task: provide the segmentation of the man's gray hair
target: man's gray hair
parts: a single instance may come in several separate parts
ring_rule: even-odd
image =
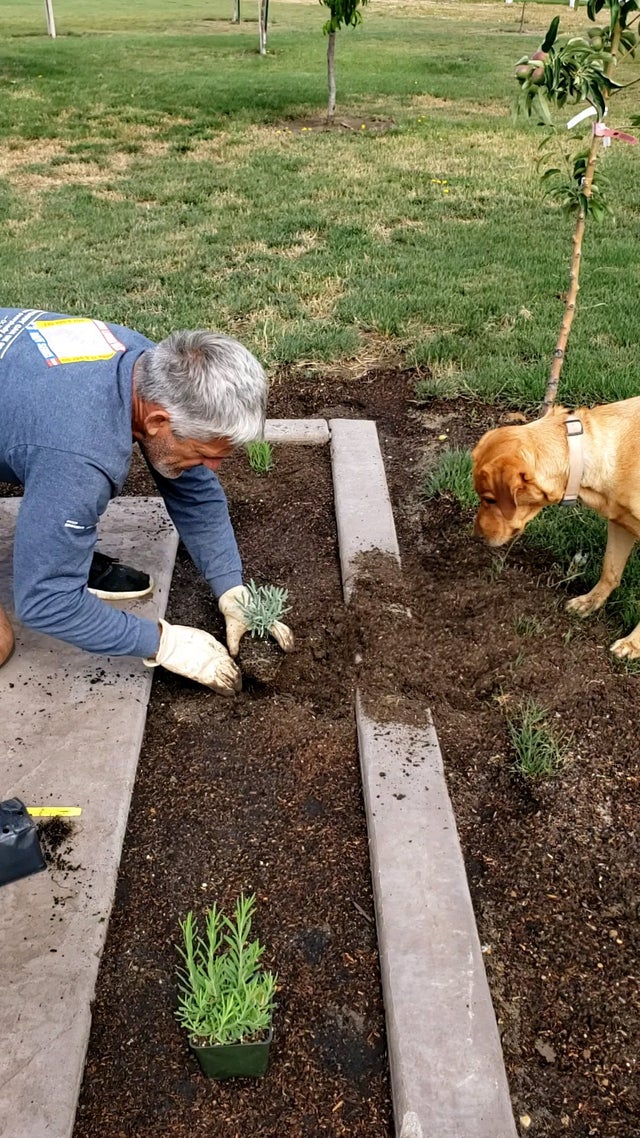
[[[136,365],[136,392],[145,401],[159,404],[170,416],[172,430],[177,438],[192,438],[205,441],[214,438],[228,437],[235,445],[242,445],[263,437],[268,381],[259,361],[239,342],[221,334],[200,330],[175,332],[140,357]]]

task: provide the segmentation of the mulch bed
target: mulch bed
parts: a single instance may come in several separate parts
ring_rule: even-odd
[[[542,556],[516,545],[497,572],[496,554],[471,539],[470,518],[445,499],[428,504],[419,495],[424,468],[443,445],[469,445],[496,420],[495,410],[472,402],[417,404],[411,372],[378,372],[351,382],[289,376],[273,387],[272,416],[343,415],[377,420],[403,555],[403,579],[394,581],[374,562],[348,614],[342,610],[327,449],[279,448],[275,473],[258,480],[238,456],[222,469],[248,576],[288,585],[299,646],[271,686],[250,685],[230,702],[162,672],[157,674],[95,1006],[87,1066],[74,1138],[208,1135],[212,1138],[341,1135],[389,1138],[393,1133],[364,819],[360,793],[352,705],[354,685],[360,682],[379,716],[416,720],[431,707],[442,747],[501,1035],[516,1117],[530,1116],[529,1133],[546,1138],[638,1138],[640,1132],[639,1044],[640,888],[637,871],[640,776],[637,741],[640,681],[608,656],[614,633],[602,615],[578,625],[562,609],[566,598]],[[228,906],[242,888],[258,893],[258,930],[280,979],[275,1052],[264,1082],[211,1084],[200,1075],[172,1014],[177,917],[214,899]],[[505,715],[530,694],[573,736],[570,761],[556,778],[529,783],[514,775]],[[170,602],[170,619],[221,631],[214,605],[185,557],[179,556]],[[148,488],[137,466],[128,489],[144,493]]]

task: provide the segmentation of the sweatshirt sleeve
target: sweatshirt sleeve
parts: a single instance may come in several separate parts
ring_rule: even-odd
[[[157,622],[116,610],[87,591],[87,581],[97,534],[97,524],[112,495],[112,485],[106,473],[80,456],[40,447],[26,447],[22,465],[25,471],[25,492],[19,511],[14,544],[14,594],[17,617],[27,626],[95,653],[145,657],[154,655],[160,642]]]
[[[175,526],[194,563],[218,598],[227,590],[242,583],[242,565],[230,517],[225,493],[216,475],[205,466],[195,466],[185,471],[176,479],[167,479],[147,463]]]

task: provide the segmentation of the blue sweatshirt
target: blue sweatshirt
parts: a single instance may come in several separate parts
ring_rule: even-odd
[[[0,481],[23,483],[24,491],[17,522],[14,547],[14,594],[17,617],[26,625],[90,651],[113,655],[154,656],[159,643],[158,623],[116,610],[87,591],[87,580],[97,535],[96,526],[111,499],[119,493],[128,473],[132,450],[132,384],[134,363],[153,343],[145,337],[121,326],[39,311],[0,308]],[[172,481],[151,470],[169,513],[196,566],[217,595],[242,582],[241,563],[223,490],[212,470],[197,465]]]

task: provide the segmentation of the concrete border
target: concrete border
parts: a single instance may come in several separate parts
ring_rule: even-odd
[[[356,717],[369,842],[395,1120],[397,1138],[517,1138],[497,1025],[486,977],[465,870],[435,729],[424,731],[394,723],[379,725],[367,717],[357,692]],[[356,582],[360,554],[379,549],[401,561],[392,509],[375,422],[358,420],[331,420],[331,450],[343,589],[347,603]]]
[[[382,456],[375,422],[368,420],[346,420],[332,419],[329,423],[331,434],[331,454],[334,489],[334,498],[343,589],[345,601],[349,601],[356,580],[358,560],[361,554],[375,550],[391,555],[400,567],[400,556]]]
[[[367,717],[358,692],[356,714],[361,768],[367,820],[397,1138],[517,1138],[497,1024],[487,981],[454,815],[445,781],[442,757],[434,727],[417,728],[395,723],[379,724]]]
[[[265,440],[274,444],[284,443],[302,445],[327,444],[330,440],[329,426],[326,420],[322,419],[268,419],[265,424]]]

